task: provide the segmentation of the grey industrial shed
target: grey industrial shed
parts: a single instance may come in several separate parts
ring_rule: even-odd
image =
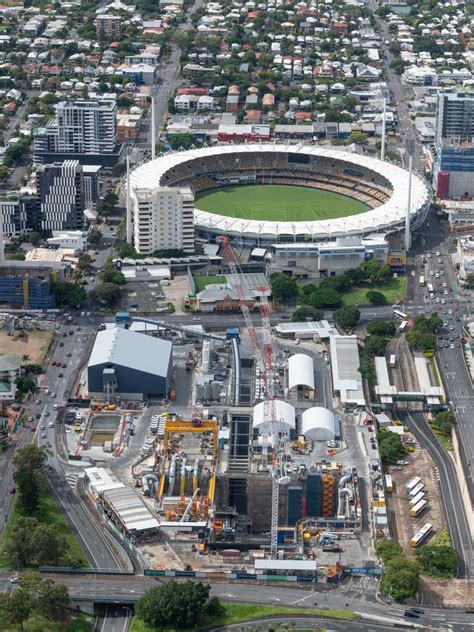
[[[154,397],[166,397],[169,391],[172,369],[172,342],[122,328],[111,328],[98,332],[88,363],[88,387],[89,393],[111,399],[113,395],[119,394],[130,399],[138,399]]]

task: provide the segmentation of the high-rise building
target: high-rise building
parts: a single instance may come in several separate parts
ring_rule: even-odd
[[[39,213],[37,197],[33,195],[26,195],[18,196],[17,192],[12,192],[6,195],[6,199],[0,200],[0,226],[3,226],[2,235],[10,238],[19,236],[30,230],[36,230],[40,229]]]
[[[440,93],[438,96],[435,143],[436,157],[433,169],[433,182],[436,193],[439,198],[463,199],[471,199],[474,195],[474,93]]]
[[[68,100],[56,104],[56,118],[45,127],[36,129],[34,133],[34,164],[44,164],[71,159],[78,159],[81,164],[111,166],[117,161],[119,154],[117,147],[116,122],[117,108],[114,96],[105,95],[92,98]]]
[[[134,244],[137,251],[142,254],[151,254],[156,250],[176,248],[189,252],[194,252],[194,197],[192,191],[188,188],[168,188],[152,189],[136,187],[132,189],[133,212]]]
[[[56,163],[39,168],[37,172],[37,194],[40,207],[41,229],[46,230],[60,230],[81,228],[84,222],[83,213],[85,208],[84,199],[84,178],[82,168],[77,160],[69,160],[62,163]]]

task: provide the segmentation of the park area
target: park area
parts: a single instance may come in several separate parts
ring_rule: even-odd
[[[332,219],[363,213],[371,209],[364,203],[347,196],[325,190],[300,186],[270,185],[246,185],[248,186],[225,187],[203,193],[197,197],[195,204],[197,209],[219,215],[261,221],[279,221],[283,222],[312,221]]]
[[[17,332],[10,336],[4,331],[0,331],[0,347],[2,354],[13,354],[21,357],[28,356],[28,359],[25,358],[25,364],[34,364],[41,365],[50,345],[53,336],[52,332],[42,331],[28,331],[22,336]]]
[[[367,292],[372,291],[380,292],[385,296],[387,303],[393,304],[406,297],[407,281],[407,277],[401,277],[395,278],[391,277],[386,283],[380,284],[374,283],[357,286],[354,286],[349,290],[343,294],[344,305],[352,305],[350,306],[369,304],[367,297]]]

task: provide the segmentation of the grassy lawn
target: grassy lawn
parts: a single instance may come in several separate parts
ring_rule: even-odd
[[[69,565],[69,558],[75,558],[81,561],[81,566],[90,567],[89,563],[83,554],[76,539],[62,515],[58,506],[48,490],[43,493],[38,511],[35,517],[42,523],[50,525],[55,524],[59,531],[67,541],[68,548],[63,559],[60,559],[60,565]],[[14,531],[16,523],[23,516],[17,505],[14,501],[6,527],[3,532],[0,541],[0,564],[4,566],[8,566],[3,552]]]
[[[194,280],[196,285],[196,293],[198,293],[205,289],[206,286],[212,284],[217,284],[226,283],[226,279],[225,276],[215,275],[211,275],[207,276],[194,276]]]
[[[406,277],[399,277],[397,278],[391,278],[386,284],[376,285],[367,285],[355,287],[351,289],[343,295],[344,303],[347,305],[351,305],[360,304],[358,305],[368,304],[366,296],[367,292],[371,290],[382,292],[386,297],[388,303],[395,303],[396,300],[406,297],[407,281]]]
[[[74,612],[62,622],[52,622],[40,616],[36,615],[31,616],[25,624],[23,628],[25,632],[92,632],[94,627],[95,619],[93,616],[78,612]],[[18,626],[10,628],[1,628],[7,632],[17,632]]]
[[[281,615],[302,614],[310,616],[328,616],[346,620],[355,620],[359,618],[354,612],[342,610],[306,610],[293,608],[266,606],[251,604],[223,604],[225,611],[220,617],[208,617],[196,630],[233,624],[243,621],[254,620],[264,617]],[[137,617],[134,617],[128,632],[156,632]],[[160,628],[160,632],[171,632],[175,630],[174,628]]]
[[[225,216],[266,221],[305,221],[329,219],[358,214],[368,211],[369,207],[364,203],[347,196],[328,191],[306,187],[278,185],[246,185],[248,186],[225,187],[205,193],[196,198],[196,207],[201,210]]]

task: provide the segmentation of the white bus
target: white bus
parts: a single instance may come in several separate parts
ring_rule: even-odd
[[[417,517],[424,511],[427,506],[428,502],[425,498],[416,505],[410,509],[410,516],[413,517]]]
[[[426,523],[413,537],[410,541],[410,545],[414,548],[420,546],[425,539],[432,533],[433,527],[431,523]]]
[[[401,333],[403,333],[407,327],[408,325],[408,320],[403,320],[400,324],[398,328],[398,331]]]
[[[385,484],[386,490],[389,494],[390,493],[393,491],[393,483],[392,476],[388,474],[386,475],[385,476]]]
[[[434,287],[432,283],[428,283],[427,286],[428,291],[430,294],[434,293]]]
[[[409,506],[412,507],[418,504],[425,496],[426,495],[424,491],[420,491],[420,492],[415,495],[417,496],[412,497],[409,501]]]
[[[407,483],[405,487],[406,493],[410,493],[420,482],[421,484],[421,479],[420,477],[416,477]]]
[[[404,312],[400,310],[396,309],[393,309],[393,316],[398,319],[401,320],[408,320],[408,315]]]
[[[391,354],[389,358],[389,367],[391,368],[395,368],[396,366],[396,356],[395,354]],[[404,322],[406,322],[405,320]]]
[[[420,492],[424,490],[424,486],[423,482],[421,482],[415,486],[409,493],[409,497],[412,498],[416,497]]]
[[[420,275],[419,280],[419,285],[420,287],[424,287],[425,285],[425,277],[422,275]]]

